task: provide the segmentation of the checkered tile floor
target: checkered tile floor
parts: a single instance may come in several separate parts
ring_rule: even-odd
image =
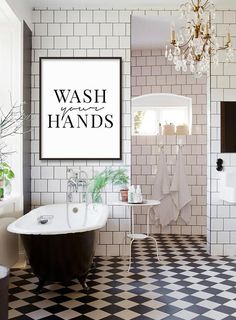
[[[10,280],[10,286],[9,319],[26,320],[36,319],[53,320],[60,319],[97,320],[101,319],[106,320],[148,320],[152,319],[187,320],[196,319],[203,320],[212,319],[216,320],[227,319],[236,319],[236,259],[220,257],[210,257],[206,254],[205,239],[199,236],[173,236],[163,235],[157,237],[161,255],[161,263],[156,258],[153,242],[148,240],[136,242],[133,248],[133,266],[130,273],[127,272],[128,261],[117,258],[96,258],[97,267],[89,273],[88,284],[91,288],[89,294],[82,291],[77,281],[71,282],[66,288],[59,284],[48,285],[41,294],[37,295],[34,292],[37,280],[31,273],[30,269],[13,271]]]

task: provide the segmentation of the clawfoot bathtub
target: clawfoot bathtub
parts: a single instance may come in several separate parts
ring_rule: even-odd
[[[86,278],[93,261],[95,241],[95,230],[102,228],[106,223],[108,216],[108,206],[100,204],[89,204],[86,211],[86,205],[83,203],[70,203],[68,204],[56,204],[43,206],[31,211],[8,226],[8,231],[15,233],[20,234],[33,272],[39,278],[39,285],[38,290],[41,290],[45,282],[59,282],[66,283],[73,279],[77,278],[85,290],[86,286]]]

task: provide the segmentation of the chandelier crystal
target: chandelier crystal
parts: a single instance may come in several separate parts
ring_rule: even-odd
[[[231,40],[230,30],[227,30],[226,39],[226,44],[221,48],[216,37],[216,28],[212,23],[215,18],[215,5],[209,0],[193,0],[181,5],[180,8],[181,17],[186,20],[186,25],[180,29],[178,33],[176,32],[174,24],[171,25],[171,37],[170,48],[166,47],[165,56],[169,61],[173,61],[176,71],[182,71],[186,72],[189,68],[190,72],[197,78],[200,78],[203,74],[208,72],[210,67],[211,62],[217,65],[219,61],[218,58],[218,50],[225,50],[226,58],[226,62],[230,62],[234,56]]]

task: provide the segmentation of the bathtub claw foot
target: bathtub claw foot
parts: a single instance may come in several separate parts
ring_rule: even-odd
[[[83,288],[83,290],[86,294],[87,293],[90,291],[90,287],[88,287],[88,286],[85,281],[82,285],[82,282],[81,284]]]
[[[41,280],[40,279],[37,287],[35,290],[36,294],[41,294],[43,292],[43,288],[45,281]]]
[[[90,286],[89,288],[85,282],[85,285],[83,286],[83,290],[86,294],[87,293],[90,291]]]
[[[84,276],[79,278],[78,277],[79,282],[83,288],[84,291],[87,292],[90,290],[90,289],[87,284],[86,281],[86,276]]]

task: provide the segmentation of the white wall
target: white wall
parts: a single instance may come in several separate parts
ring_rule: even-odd
[[[1,72],[0,81],[0,89],[1,103],[1,107],[6,106],[6,104],[9,104],[10,92],[12,88],[12,63],[11,65],[12,60],[12,56],[13,42],[11,30],[9,25],[7,24],[2,24],[4,23],[0,24],[0,68]]]
[[[216,171],[216,162],[217,158],[222,158],[224,162],[224,169],[236,167],[236,153],[232,153],[226,154],[220,153],[220,105],[221,101],[236,101],[236,54],[231,64],[224,63],[225,59],[223,50],[220,54],[220,61],[219,66],[212,66],[211,85],[211,99],[209,120],[210,124],[209,138],[208,145],[210,146],[209,150],[208,187],[208,237],[209,241],[208,246],[212,255],[236,255],[236,205],[222,201],[219,197],[219,180],[220,176],[218,171]],[[233,47],[236,48],[236,11],[219,11],[217,14],[217,35],[222,46],[225,41],[225,33],[229,24],[231,28]]]
[[[38,206],[49,203],[65,202],[66,171],[67,167],[79,167],[88,172],[90,177],[97,171],[101,170],[108,166],[112,167],[123,166],[130,170],[131,164],[131,153],[130,106],[130,14],[143,15],[179,15],[178,11],[157,10],[152,10],[38,10],[34,11],[33,63],[32,70],[32,112],[33,116],[32,127],[32,192],[33,206]],[[123,62],[123,161],[39,161],[39,56],[122,56]],[[212,180],[208,184],[208,200],[208,234],[209,246],[214,254],[233,253],[236,246],[235,228],[236,222],[235,213],[235,206],[224,205],[218,198],[218,179],[215,173],[215,161],[219,154],[219,101],[226,99],[235,99],[236,85],[235,79],[236,71],[236,59],[233,64],[229,66],[221,63],[217,69],[213,69],[211,80],[212,96],[211,105],[212,137],[211,142],[212,150]],[[115,206],[111,211],[107,226],[99,234],[98,241],[97,254],[110,255],[118,255],[122,253],[122,243],[125,233],[128,229],[128,213]],[[217,16],[217,31],[222,41],[228,24],[232,22],[233,41],[235,45],[235,26],[236,22],[235,11],[218,11]],[[111,201],[118,198],[117,188],[107,188],[106,200]],[[222,155],[223,160],[236,167],[235,155],[227,157]],[[212,198],[213,207],[209,206]]]
[[[21,23],[7,3],[1,2],[0,5],[0,68],[1,71],[0,76],[0,89],[1,101],[0,106],[5,115],[11,107],[11,98],[13,104],[18,104],[22,103],[22,40]],[[16,176],[12,184],[13,186],[13,193],[22,194],[22,136],[16,135],[5,140],[5,141],[8,146],[8,151],[16,151],[6,159],[11,164]],[[19,211],[22,212],[22,199],[19,204]]]

